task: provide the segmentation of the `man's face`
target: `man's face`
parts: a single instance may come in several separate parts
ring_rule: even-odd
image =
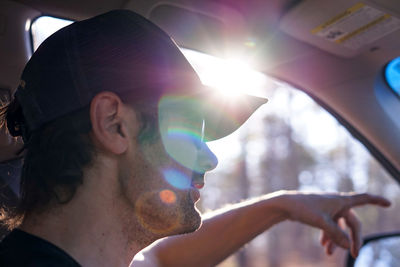
[[[216,157],[202,140],[202,133],[204,129],[204,124],[201,116],[187,114],[189,113],[162,110],[163,114],[158,115],[158,119],[144,123],[153,124],[148,131],[144,130],[135,141],[137,146],[128,157],[121,170],[120,176],[121,190],[126,199],[134,209],[136,217],[142,227],[151,234],[160,237],[191,232],[195,231],[201,224],[200,215],[194,204],[199,200],[200,194],[198,189],[204,185],[204,173],[216,167],[217,161]]]

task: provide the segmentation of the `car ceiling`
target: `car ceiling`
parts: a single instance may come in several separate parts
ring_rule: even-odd
[[[205,0],[201,1],[187,0],[123,0],[68,0],[22,0],[4,1],[0,5],[7,7],[0,12],[0,34],[1,42],[11,43],[7,34],[1,35],[1,28],[7,28],[7,22],[1,23],[2,16],[7,18],[2,21],[12,21],[13,8],[26,10],[26,16],[31,19],[40,15],[48,15],[75,20],[79,20],[117,8],[125,8],[133,10],[147,17],[169,33],[181,46],[201,51],[221,57],[240,55],[252,62],[256,69],[293,85],[309,94],[340,119],[354,126],[348,126],[352,133],[358,136],[400,182],[400,124],[388,116],[381,103],[377,101],[374,86],[383,66],[390,60],[400,55],[400,29],[395,30],[356,49],[350,49],[330,42],[310,33],[312,29],[361,2],[370,7],[400,18],[400,2],[396,0],[309,0],[305,1],[295,0],[249,0],[245,1],[233,0]],[[0,79],[1,86],[15,88],[26,57],[22,59],[17,47],[3,44],[0,48],[8,48],[9,52],[0,51],[0,61],[0,71],[8,74]]]

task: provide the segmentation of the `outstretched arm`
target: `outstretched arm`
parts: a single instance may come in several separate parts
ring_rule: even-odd
[[[361,244],[360,223],[351,208],[359,205],[372,204],[383,206],[389,206],[390,202],[381,197],[367,194],[311,194],[292,191],[279,191],[256,199],[233,205],[228,208],[204,215],[203,224],[199,230],[194,233],[166,238],[161,240],[148,249],[144,254],[149,253],[157,258],[161,266],[213,266],[223,260],[249,241],[275,224],[287,219],[296,221],[322,229],[323,233],[321,241],[329,254],[332,250],[335,244],[344,248],[350,248],[353,256],[357,255]],[[339,227],[338,222],[342,217],[350,230],[350,237]]]

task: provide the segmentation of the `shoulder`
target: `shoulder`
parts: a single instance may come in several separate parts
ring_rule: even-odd
[[[62,250],[50,243],[40,238],[19,230],[14,230],[4,238],[0,243],[0,266],[44,266],[79,267],[81,266]]]

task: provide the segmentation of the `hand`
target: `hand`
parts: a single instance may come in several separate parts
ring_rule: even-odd
[[[351,253],[353,257],[357,257],[361,244],[361,224],[352,208],[358,206],[370,204],[386,207],[390,206],[390,202],[386,199],[382,197],[365,193],[364,194],[346,193],[332,193],[328,194],[308,193],[304,193],[293,191],[283,191],[281,196],[282,200],[281,204],[284,211],[286,211],[288,218],[305,224],[322,229],[321,243],[325,248],[327,255],[332,254],[336,245],[346,249],[351,248]],[[350,233],[350,239],[344,229],[346,225]]]

